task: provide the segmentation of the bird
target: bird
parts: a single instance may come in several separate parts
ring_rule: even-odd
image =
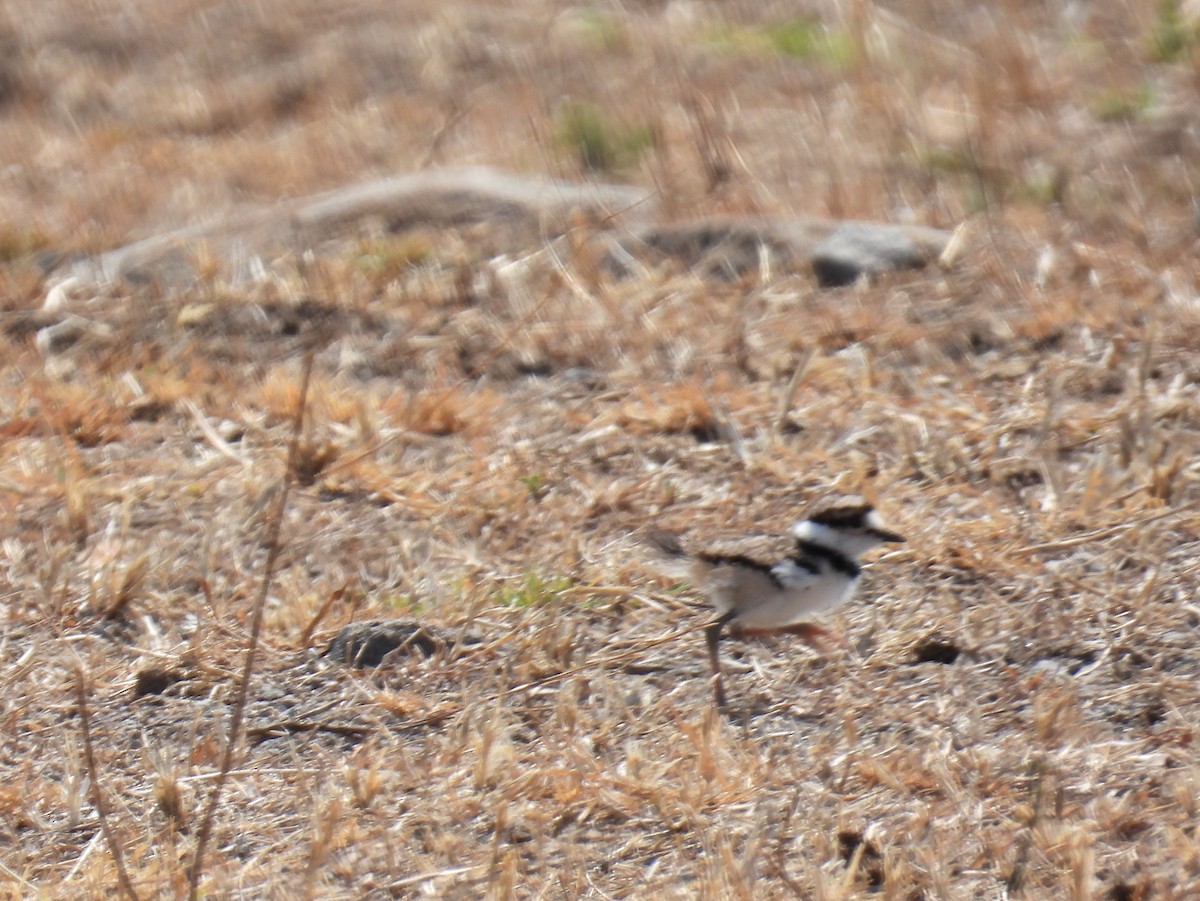
[[[786,538],[757,542],[757,548],[727,546],[701,550],[688,550],[679,536],[657,530],[647,537],[670,560],[687,566],[671,570],[672,576],[684,578],[705,593],[717,616],[704,628],[716,706],[721,711],[728,710],[720,663],[720,643],[726,627],[735,638],[791,633],[820,651],[831,641],[845,644],[840,633],[809,621],[811,617],[839,606],[853,595],[861,573],[860,555],[880,545],[905,542],[905,537],[887,527],[873,506],[858,496],[815,506],[791,527]]]

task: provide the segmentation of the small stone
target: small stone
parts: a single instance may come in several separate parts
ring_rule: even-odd
[[[480,643],[476,636],[467,636],[460,641],[431,626],[408,620],[383,620],[354,623],[344,627],[332,641],[325,653],[335,661],[359,668],[369,668],[379,666],[389,654],[400,650],[430,658],[441,648],[450,648],[460,643],[467,644]]]
[[[133,689],[134,698],[152,694],[156,695],[162,694],[175,684],[188,678],[181,670],[169,667],[150,666],[138,671]]]
[[[812,255],[813,269],[821,286],[834,287],[852,284],[861,276],[875,274],[895,269],[915,268],[925,264],[928,254],[921,249],[905,227],[892,224],[855,221],[847,221],[839,224],[829,236],[816,247]]]
[[[961,649],[950,641],[934,636],[928,636],[914,647],[915,663],[934,663],[946,665],[953,664],[961,653]]]

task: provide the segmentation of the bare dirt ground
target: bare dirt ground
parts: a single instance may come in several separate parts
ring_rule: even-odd
[[[1196,223],[1200,58],[1195,22],[1174,4],[723,3],[497,4],[94,2],[12,0],[0,7],[0,598],[0,893],[3,897],[442,898],[1186,899],[1200,897],[1197,588],[1200,319]],[[585,251],[481,253],[487,229],[360,235],[338,257],[284,261],[283,276],[236,288],[214,260],[185,291],[130,286],[72,299],[66,311],[40,311],[50,257],[95,253],[239,208],[432,165],[481,163],[555,177],[625,182],[651,189],[668,220],[713,214],[851,217],[965,228],[953,262],[823,291],[809,272],[769,269],[712,283],[669,267],[615,279]],[[834,491],[867,493],[910,542],[871,563],[859,597],[836,615],[853,648],[824,658],[786,641],[729,645],[730,718],[713,711],[694,593],[661,579],[636,532],[650,526],[715,537],[786,529],[811,498]],[[398,652],[372,670],[336,664],[320,653],[345,623],[393,616],[420,621],[445,639],[431,656]],[[274,553],[257,662],[201,873],[190,875],[205,808],[221,765],[268,559]],[[308,350],[316,352],[304,424],[286,498],[287,456]]]

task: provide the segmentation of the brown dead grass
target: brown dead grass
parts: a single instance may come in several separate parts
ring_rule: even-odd
[[[506,5],[10,2],[0,15],[0,188],[0,596],[4,599],[0,651],[0,896],[114,897],[116,862],[103,839],[75,692],[77,666],[87,675],[90,743],[112,833],[140,897],[184,896],[201,806],[215,778],[247,639],[307,346],[320,349],[240,752],[216,820],[205,897],[989,898],[1182,899],[1197,896],[1197,477],[1200,316],[1194,211],[1197,50],[1163,61],[1148,52],[1163,15],[1148,4],[938,6],[927,1],[813,7],[844,53],[795,58],[771,50],[769,30],[795,13],[775,4],[603,6]],[[101,250],[252,201],[309,193],[370,175],[473,160],[576,178],[579,154],[555,143],[565,99],[593,102],[621,129],[652,124],[656,142],[622,177],[656,187],[670,216],[777,211],[968,224],[957,264],[824,293],[803,273],[715,285],[678,272],[613,281],[587,255],[479,261],[461,237],[401,242],[366,272],[357,257],[298,265],[292,277],[234,292],[213,279],[178,297],[147,289],[75,301],[70,322],[38,311],[39,252]],[[636,531],[653,526],[715,537],[786,528],[806,500],[829,491],[867,492],[912,540],[871,567],[860,597],[839,615],[855,650],[821,660],[787,643],[732,645],[732,720],[711,710],[697,613],[658,574]],[[315,655],[346,621],[402,615],[482,637],[482,644],[356,672]]]

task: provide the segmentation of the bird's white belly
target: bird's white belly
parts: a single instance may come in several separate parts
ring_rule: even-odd
[[[795,624],[827,611],[843,603],[853,592],[855,580],[832,578],[826,574],[815,576],[808,574],[808,579],[796,579],[791,585],[785,574],[781,574],[785,588],[773,586],[771,591],[760,591],[741,599],[736,619],[739,624],[749,628],[773,628]]]

